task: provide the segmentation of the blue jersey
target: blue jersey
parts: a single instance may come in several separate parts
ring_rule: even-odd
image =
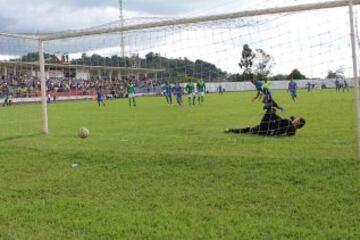
[[[263,91],[263,89],[264,81],[259,80],[255,82],[256,91],[257,90],[261,92]]]
[[[182,89],[180,85],[181,84],[176,84],[175,87],[175,93],[182,93]]]
[[[99,100],[103,100],[103,92],[102,91],[98,91],[97,94],[97,99]]]
[[[164,88],[165,88],[165,92],[166,96],[170,96],[171,94],[171,85],[170,84],[166,84]]]
[[[335,84],[337,88],[340,84],[339,80],[336,80],[335,83]]]
[[[296,91],[297,90],[297,86],[296,82],[290,82],[289,85],[289,90],[292,91]]]
[[[182,89],[180,85],[181,84],[176,84],[175,87],[175,94],[178,99],[180,99],[182,96]]]

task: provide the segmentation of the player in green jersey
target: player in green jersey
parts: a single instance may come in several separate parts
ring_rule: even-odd
[[[191,79],[189,79],[189,83],[186,84],[185,89],[185,90],[188,95],[188,101],[189,105],[195,105],[196,96],[195,95],[195,86]]]
[[[196,85],[197,91],[198,100],[198,104],[203,104],[204,102],[204,98],[206,89],[206,85],[204,81],[200,80]]]
[[[134,108],[136,106],[135,95],[136,91],[135,93],[135,84],[131,82],[130,81],[127,85],[127,91],[129,103],[130,108],[133,104]]]

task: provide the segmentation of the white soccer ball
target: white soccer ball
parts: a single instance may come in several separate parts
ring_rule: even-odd
[[[80,128],[78,132],[78,136],[81,138],[86,138],[88,137],[90,133],[88,129],[86,128]]]

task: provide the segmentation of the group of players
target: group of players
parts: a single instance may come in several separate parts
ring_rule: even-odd
[[[338,93],[339,90],[340,92],[342,88],[343,92],[346,91],[344,90],[350,91],[348,82],[347,82],[345,78],[342,83],[339,79],[336,79],[335,82],[335,88]]]
[[[183,104],[183,93],[187,94],[188,100],[188,105],[196,105],[196,98],[199,105],[204,103],[205,94],[206,90],[206,85],[204,81],[200,80],[194,84],[190,78],[188,82],[183,89],[179,82],[176,82],[174,86],[168,80],[164,86],[163,86],[161,94],[165,97],[167,104],[172,105],[173,103],[173,94],[176,98],[177,104],[182,107]],[[136,88],[134,82],[128,82],[126,89],[126,93],[128,97],[129,107],[136,107]],[[99,88],[97,92],[97,100],[98,106],[106,106],[105,101],[104,103],[105,97],[104,93],[102,89],[103,88]]]
[[[173,94],[176,98],[177,104],[182,107],[183,103],[183,93],[187,94],[188,101],[188,105],[196,105],[196,98],[199,105],[204,103],[204,101],[206,90],[206,85],[204,81],[200,80],[195,83],[189,78],[189,82],[185,84],[184,89],[179,82],[176,82],[174,86],[168,80],[163,87],[161,94],[165,97],[167,104],[171,105],[173,102]],[[272,99],[271,83],[266,80],[257,80],[253,76],[251,81],[254,85],[257,91],[257,95],[253,98],[253,102],[254,101],[261,98],[261,96],[267,97]],[[126,88],[126,92],[128,97],[129,107],[136,107],[136,87],[133,82],[129,82]],[[288,86],[288,90],[294,102],[296,101],[297,93],[298,88],[297,83],[291,80]],[[98,106],[106,106],[105,101],[104,103],[105,96],[102,88],[99,88],[97,92],[97,98]],[[276,105],[280,111],[285,111],[281,106]]]
[[[200,80],[194,84],[190,78],[189,81],[185,86],[184,90],[187,95],[188,99],[188,104],[191,105],[195,105],[196,103],[196,98],[199,105],[204,103],[204,99],[206,90],[206,85],[204,81]],[[181,83],[176,82],[175,86],[173,88],[169,81],[168,80],[163,88],[162,94],[166,97],[166,101],[170,106],[172,103],[172,93],[174,93],[177,102],[180,107],[183,103],[183,99],[182,99],[184,91],[180,84]]]

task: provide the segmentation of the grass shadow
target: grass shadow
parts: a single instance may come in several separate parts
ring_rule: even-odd
[[[4,138],[0,138],[0,143],[15,140],[25,139],[35,137],[43,135],[43,133],[36,133],[32,134],[22,135],[17,135],[9,137]]]

